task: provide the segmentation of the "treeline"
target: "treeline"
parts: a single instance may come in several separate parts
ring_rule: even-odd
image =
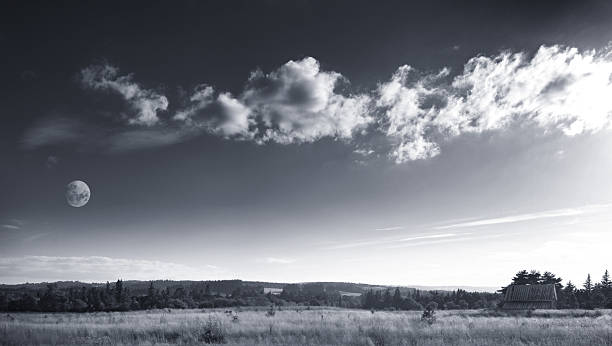
[[[612,308],[612,282],[608,271],[606,269],[599,282],[594,282],[589,273],[582,287],[578,287],[570,281],[564,286],[561,278],[552,273],[547,271],[542,274],[538,271],[534,270],[530,271],[524,270],[520,270],[514,277],[511,284],[528,285],[555,284],[557,296],[557,308],[570,309],[580,308],[584,309],[603,308]],[[500,289],[501,293],[505,293],[507,286]]]
[[[114,283],[91,284],[64,282],[45,284],[0,285],[0,311],[86,312],[101,311],[119,311],[153,309],[218,308],[241,306],[335,306],[349,308],[400,310],[421,310],[430,303],[435,302],[439,309],[468,309],[495,308],[503,299],[503,294],[507,286],[502,288],[499,293],[467,292],[463,290],[449,291],[428,291],[402,287],[395,289],[348,283],[319,283],[291,284],[248,282],[237,280],[203,281],[160,281],[148,282],[118,280]],[[555,284],[559,308],[612,308],[612,284],[607,269],[599,282],[594,282],[589,274],[580,289],[570,281],[564,286],[561,278],[550,272],[543,272],[522,270],[515,275],[510,284],[525,284],[530,285]]]
[[[9,311],[79,312],[108,311],[120,311],[169,308],[181,309],[188,308],[205,308],[228,307],[232,306],[267,305],[271,303],[270,297],[263,294],[263,288],[255,287],[245,287],[236,280],[225,281],[223,286],[225,291],[234,287],[230,294],[222,290],[212,291],[211,286],[218,286],[219,281],[186,286],[180,285],[157,287],[151,281],[145,292],[137,287],[133,289],[126,287],[122,279],[113,284],[107,282],[104,286],[59,287],[57,283],[47,284],[45,290],[25,290],[24,292],[0,293],[0,310]]]
[[[392,297],[390,291],[379,288],[367,290],[373,286],[345,283],[325,283],[281,284],[250,282],[245,282],[238,280],[227,280],[200,282],[185,282],[163,281],[147,282],[118,280],[114,283],[91,284],[64,282],[44,284],[27,284],[14,286],[0,285],[0,311],[80,312],[144,310],[149,309],[218,308],[244,306],[335,306],[347,308],[386,309],[420,309],[431,301],[436,301],[441,308],[452,309],[462,309],[488,307],[499,298],[499,294],[483,293],[469,293],[461,290],[453,292],[433,291],[421,291],[409,288],[396,288]]]
[[[438,309],[471,309],[492,308],[496,307],[500,300],[500,295],[495,293],[473,292],[469,292],[462,290],[458,290],[450,292],[446,291],[426,291],[416,290],[403,296],[397,287],[392,294],[390,289],[383,290],[368,290],[362,297],[362,307],[368,309],[403,310],[423,310],[423,308],[432,302],[436,302]]]

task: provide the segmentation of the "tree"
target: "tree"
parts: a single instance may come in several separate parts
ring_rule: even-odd
[[[601,307],[599,308],[605,307],[606,303],[606,297],[600,292],[598,292],[593,295],[593,299],[592,299],[594,307]]]
[[[393,303],[392,304],[395,309],[401,309],[402,301],[401,293],[400,292],[399,288],[396,288],[394,292],[394,294],[392,300]]]
[[[605,296],[607,300],[612,302],[612,283],[608,270],[606,269],[602,277],[600,285],[601,287],[601,293]]]
[[[383,301],[383,307],[386,308],[391,307],[393,304],[393,300],[389,289],[388,289],[386,290],[385,291]]]
[[[576,288],[571,281],[568,281],[567,285],[565,287],[562,291],[562,307],[567,308],[578,308],[579,306],[578,300],[576,294]]]
[[[533,285],[537,284],[541,284],[541,275],[539,271],[535,270],[531,270],[527,276],[527,280],[528,280],[527,284],[531,284]]]
[[[204,293],[204,295],[208,297],[212,295],[211,292],[211,291],[210,287],[208,283],[206,283]]]
[[[563,278],[558,277],[554,274],[550,272],[547,271],[541,276],[540,281],[541,284],[554,284],[558,293],[563,287],[562,283],[561,285],[562,279]]]
[[[585,291],[589,296],[592,292],[593,288],[591,277],[589,273],[585,282],[583,285]]]
[[[121,279],[118,279],[115,285],[115,298],[118,303],[120,303],[122,300],[123,288],[123,284]]]
[[[512,280],[512,284],[521,285],[528,284],[529,282],[529,273],[526,271],[528,270],[521,270],[515,274],[515,276]]]

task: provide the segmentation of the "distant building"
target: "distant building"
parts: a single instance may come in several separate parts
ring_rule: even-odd
[[[273,295],[279,295],[282,293],[283,289],[281,288],[270,288],[264,287],[264,294],[268,294],[269,293]]]
[[[502,308],[508,310],[546,309],[556,309],[557,296],[554,284],[544,284],[542,285],[536,284],[534,285],[511,285],[506,288],[503,305]]]

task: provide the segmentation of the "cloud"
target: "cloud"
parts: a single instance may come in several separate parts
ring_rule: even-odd
[[[0,279],[4,282],[33,282],[63,280],[76,280],[90,282],[100,282],[122,278],[127,278],[138,280],[171,279],[176,280],[199,280],[218,279],[224,270],[209,265],[198,268],[176,263],[146,260],[114,258],[97,256],[75,257],[29,256],[22,257],[10,257],[0,258]]]
[[[76,142],[83,139],[80,123],[74,119],[59,117],[48,117],[38,121],[26,131],[22,140],[22,146],[27,149],[34,149],[45,146],[63,144]]]
[[[249,138],[249,126],[251,122],[249,118],[251,111],[248,107],[243,104],[229,93],[221,93],[215,98],[214,96],[215,92],[212,86],[205,85],[200,85],[195,88],[190,100],[190,104],[185,108],[177,112],[172,119],[182,121],[188,126],[204,129],[210,133],[226,137],[238,136],[242,138]]]
[[[183,121],[188,125],[204,128],[207,132],[226,137],[253,140],[259,143],[274,142],[283,144],[312,142],[325,137],[350,139],[356,131],[362,130],[375,120],[368,114],[370,97],[366,95],[343,95],[335,92],[340,81],[345,80],[340,73],[321,71],[319,62],[310,56],[301,60],[288,62],[277,69],[267,74],[259,70],[252,72],[245,88],[239,96],[235,97],[228,93],[220,93],[216,98],[213,86],[203,85],[196,87],[189,101],[189,105],[175,114],[173,119]]]
[[[352,152],[360,156],[367,157],[375,153],[376,152],[372,149],[368,149],[360,148],[358,149],[356,149]]]
[[[420,76],[408,65],[400,67],[388,81],[379,85],[377,104],[383,111],[386,124],[384,131],[395,144],[390,156],[398,163],[437,156],[440,152],[440,141],[466,133],[476,133],[503,129],[516,122],[539,127],[547,131],[560,131],[568,136],[599,131],[610,127],[610,117],[612,113],[611,85],[612,61],[608,51],[579,51],[575,48],[556,46],[542,46],[531,59],[527,54],[505,52],[493,57],[480,56],[470,59],[464,68],[463,73],[449,80],[450,71],[444,68],[438,73]]]
[[[340,244],[327,247],[325,249],[331,250],[352,248],[376,245],[393,244],[397,244],[399,243],[404,245],[400,245],[390,246],[387,248],[398,247],[403,247],[406,243],[410,243],[415,241],[424,240],[444,238],[459,237],[470,234],[472,233],[447,233],[443,234],[426,234],[414,236],[406,237],[402,237],[382,238],[364,240],[355,242],[348,242]]]
[[[387,231],[400,230],[404,228],[405,227],[399,226],[393,226],[395,227],[378,228],[374,230],[377,231]]]
[[[295,262],[295,259],[288,258],[268,257],[264,259],[263,258],[263,262],[270,264],[290,264]]]
[[[114,153],[166,146],[181,142],[198,135],[200,131],[187,127],[151,126],[138,126],[120,127],[104,125],[94,126],[75,118],[50,116],[36,123],[26,131],[22,140],[22,146],[26,149],[35,149],[50,146],[57,146],[71,144],[78,144],[78,150],[87,152],[98,151],[109,153]],[[54,156],[49,156],[46,164],[49,169],[55,166],[59,160]]]
[[[104,150],[110,153],[131,151],[150,148],[161,147],[181,142],[190,138],[198,134],[188,129],[172,128],[167,128],[161,127],[159,128],[148,128],[124,129],[101,139],[99,145],[105,148]]]
[[[534,213],[520,214],[503,217],[483,219],[474,221],[453,224],[434,227],[435,230],[447,229],[484,226],[501,224],[518,222],[529,221],[540,219],[582,215],[582,214],[600,212],[609,209],[610,205],[589,205],[578,208],[572,208],[560,209],[538,212]]]
[[[128,122],[131,124],[151,126],[159,122],[158,112],[167,110],[169,103],[167,97],[152,90],[144,89],[138,84],[133,81],[131,73],[120,77],[118,68],[106,64],[104,65],[93,65],[86,68],[81,71],[80,78],[81,83],[84,87],[96,90],[111,91],[120,94],[123,98],[130,106],[135,113],[128,117]]]
[[[363,129],[374,120],[369,114],[370,97],[366,95],[354,95],[346,96],[335,92],[338,83],[344,79],[340,73],[321,71],[319,62],[310,56],[298,61],[289,61],[273,72],[265,75],[260,69],[252,73],[241,99],[252,111],[252,115],[256,123],[259,137],[256,138],[261,142],[272,141],[283,144],[298,142],[312,142],[324,137],[350,139],[356,131]]]
[[[442,237],[438,237],[444,239],[429,239],[422,241],[414,242],[410,242],[393,245],[388,246],[387,248],[400,248],[422,246],[435,245],[440,244],[478,240],[497,238],[508,236],[510,234],[502,234],[482,235],[466,237],[454,237],[459,235],[445,235]],[[468,235],[472,233],[464,233],[460,235]]]
[[[433,73],[423,73],[408,65],[400,66],[391,77],[368,92],[353,93],[347,78],[337,72],[322,70],[319,61],[311,57],[289,61],[267,74],[258,69],[252,72],[241,92],[234,94],[216,90],[212,85],[202,84],[194,89],[188,100],[183,100],[168,121],[161,121],[159,114],[168,110],[168,99],[159,92],[144,88],[134,81],[132,74],[120,75],[116,67],[108,65],[93,65],[82,70],[79,81],[88,89],[113,92],[121,96],[130,107],[130,111],[120,116],[132,126],[122,129],[106,128],[101,131],[87,130],[83,123],[63,118],[37,123],[24,134],[23,145],[27,149],[77,142],[92,142],[108,151],[132,150],[173,144],[204,133],[237,140],[250,140],[260,144],[271,142],[283,144],[314,142],[323,138],[355,141],[355,154],[366,157],[373,154],[372,149],[363,149],[358,140],[367,131],[376,135],[376,150],[384,150],[391,159],[397,163],[433,158],[442,152],[441,145],[452,138],[463,135],[506,130],[514,125],[529,126],[541,129],[545,133],[561,133],[569,137],[610,129],[612,113],[612,56],[609,49],[581,51],[575,48],[554,45],[541,47],[533,54],[506,51],[493,56],[477,56],[470,59],[458,74],[452,75],[448,67]],[[86,132],[101,137],[92,139]]]
[[[3,228],[11,230],[19,230],[20,228],[19,226],[10,224],[4,224],[0,226],[2,226],[2,228]]]

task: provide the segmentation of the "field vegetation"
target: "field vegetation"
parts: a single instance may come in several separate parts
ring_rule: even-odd
[[[169,344],[196,345],[211,343],[221,343],[229,345],[552,345],[612,345],[612,310],[542,310],[510,313],[494,310],[454,310],[436,311],[435,321],[423,321],[421,312],[411,311],[374,311],[334,308],[296,308],[277,310],[270,314],[269,308],[250,308],[230,311],[222,309],[155,310],[119,312],[67,313],[4,313],[0,318],[0,345],[165,345]]]

